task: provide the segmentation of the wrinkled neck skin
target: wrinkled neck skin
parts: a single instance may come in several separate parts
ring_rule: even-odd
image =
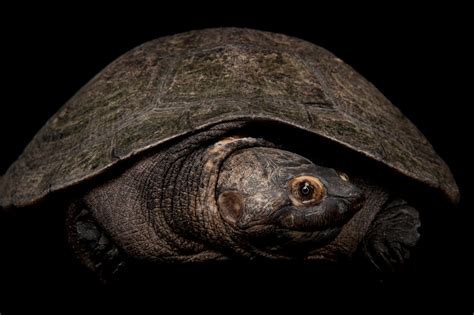
[[[187,157],[175,162],[171,167],[172,171],[166,174],[161,208],[164,215],[164,220],[172,233],[176,233],[189,240],[193,240],[203,244],[205,248],[211,248],[224,256],[235,256],[235,254],[243,256],[252,256],[256,254],[240,239],[235,239],[232,228],[223,220],[216,201],[216,190],[221,166],[228,156],[239,150],[255,147],[267,147],[273,145],[262,139],[248,137],[230,136],[222,139],[207,146],[197,148]]]
[[[219,125],[185,139],[180,142],[139,161],[119,176],[97,187],[85,195],[82,200],[100,225],[111,238],[128,256],[148,261],[179,262],[193,262],[226,259],[231,252],[246,255],[253,255],[239,248],[239,244],[230,238],[226,226],[218,212],[214,193],[220,166],[227,156],[237,150],[247,147],[272,145],[262,139],[246,138],[239,139],[230,137],[229,130],[237,130],[244,124],[237,122]]]
[[[291,256],[286,256],[257,247],[223,218],[217,203],[217,187],[221,168],[225,160],[235,152],[250,148],[275,146],[263,139],[241,136],[228,132],[240,128],[241,123],[235,122],[219,125],[187,138],[176,144],[162,150],[139,161],[119,176],[99,186],[85,195],[82,200],[88,207],[99,224],[120,248],[131,257],[149,261],[174,262],[197,262],[226,259],[232,257],[264,257],[274,259],[291,259]],[[344,231],[341,234],[344,242],[349,234],[350,243],[348,253],[352,252],[360,238]],[[324,250],[316,250],[312,259],[325,259]],[[333,247],[328,253],[335,252]],[[335,244],[336,248],[343,248]],[[359,234],[364,234],[362,229]]]

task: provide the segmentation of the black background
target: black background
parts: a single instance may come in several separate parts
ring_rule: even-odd
[[[427,242],[408,274],[381,282],[370,278],[358,287],[358,280],[365,279],[364,275],[352,276],[349,287],[327,284],[328,274],[322,288],[308,267],[283,266],[255,269],[249,266],[234,266],[224,270],[208,266],[202,269],[168,270],[161,275],[162,282],[146,291],[157,299],[152,304],[162,307],[169,297],[178,297],[182,302],[172,305],[208,308],[216,295],[230,307],[243,307],[252,301],[267,307],[320,307],[324,300],[319,293],[324,292],[339,302],[330,306],[368,307],[384,300],[385,310],[415,301],[423,308],[446,306],[453,311],[463,308],[472,310],[472,218],[471,177],[472,115],[469,111],[472,101],[468,96],[472,83],[472,50],[468,47],[473,35],[464,9],[455,7],[377,7],[341,12],[343,8],[318,9],[313,6],[300,4],[274,12],[267,9],[256,11],[253,4],[233,4],[216,12],[196,7],[159,8],[122,6],[120,12],[88,6],[65,8],[19,8],[2,11],[1,38],[0,172],[4,172],[47,119],[83,85],[111,61],[130,49],[148,40],[188,30],[222,26],[239,26],[283,33],[304,39],[324,47],[348,63],[375,85],[423,132],[450,167],[461,189],[462,198],[460,208],[447,211],[437,221],[436,236]],[[56,232],[46,232],[38,228],[34,220],[54,219],[47,215],[26,219],[21,214],[10,221],[10,216],[1,215],[0,312],[12,313],[26,307],[48,310],[62,308],[60,301],[67,301],[66,311],[81,305],[91,309],[90,301],[100,300],[109,306],[121,305],[106,299],[118,293],[109,287],[104,289],[74,262],[63,248]],[[355,302],[345,305],[348,298],[355,296]],[[236,282],[247,287],[241,290],[235,287]],[[220,288],[206,289],[218,283]]]

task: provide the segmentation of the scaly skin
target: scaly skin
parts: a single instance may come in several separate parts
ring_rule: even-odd
[[[242,257],[249,259],[262,258],[284,260],[300,259],[334,261],[350,259],[363,240],[369,227],[374,240],[364,239],[366,254],[372,262],[374,255],[369,246],[380,250],[384,240],[382,231],[387,226],[393,226],[390,220],[376,219],[377,225],[370,226],[377,215],[390,198],[390,193],[359,178],[352,181],[346,175],[318,165],[299,155],[282,149],[263,139],[239,135],[235,132],[243,123],[231,123],[219,125],[182,140],[174,145],[144,157],[122,173],[93,189],[71,205],[71,213],[86,212],[90,217],[73,216],[69,223],[78,233],[70,233],[70,239],[83,262],[102,276],[109,261],[119,265],[124,258],[153,262],[199,262]],[[94,235],[101,232],[117,249],[97,250],[97,245],[77,246],[87,233]],[[314,198],[310,202],[298,200],[301,196],[294,192],[293,183],[301,178],[313,183]],[[403,238],[411,240],[410,247],[418,240],[411,229],[405,229],[408,237],[396,234],[384,244],[389,248]],[[393,259],[393,263],[403,263],[409,253],[408,249]],[[98,224],[89,231],[83,231],[92,221]],[[104,261],[112,252],[117,254],[115,258]],[[322,186],[319,194],[315,192],[317,182]],[[384,263],[389,267],[392,261],[389,256]]]

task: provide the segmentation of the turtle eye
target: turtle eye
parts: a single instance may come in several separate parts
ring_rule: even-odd
[[[294,205],[299,206],[312,206],[320,202],[324,196],[325,191],[323,185],[319,179],[315,177],[309,176],[299,176],[290,180],[289,184],[290,194],[290,198]]]
[[[300,186],[299,191],[301,196],[305,197],[310,196],[313,191],[314,191],[314,187],[309,183],[308,182],[304,182],[300,184]]]

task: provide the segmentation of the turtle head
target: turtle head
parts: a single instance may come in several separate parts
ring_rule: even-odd
[[[333,240],[339,233],[344,225],[362,206],[365,199],[361,190],[350,182],[348,176],[333,169],[320,166],[297,154],[279,149],[262,147],[255,147],[237,151],[227,158],[222,165],[217,186],[217,202],[221,217],[228,223],[235,234],[259,249],[280,252],[306,252],[324,245]]]

